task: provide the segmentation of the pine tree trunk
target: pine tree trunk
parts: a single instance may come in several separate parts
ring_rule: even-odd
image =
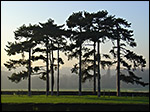
[[[81,60],[82,52],[81,54],[82,44],[80,44],[80,48],[79,59],[79,95],[81,95],[81,74],[82,76],[81,69]]]
[[[100,42],[98,41],[97,49],[98,55],[98,96],[99,98],[101,94],[100,91],[101,91],[100,84],[100,77],[101,79],[100,74]]]
[[[118,63],[117,68],[117,80],[116,78],[117,82],[117,86],[116,84],[117,88],[117,96],[120,96],[120,39],[118,37],[117,42],[117,48],[118,46],[117,55],[118,58],[117,65]]]
[[[95,49],[96,45],[96,42],[94,42],[94,69],[93,67],[94,73],[94,91],[93,91],[95,95],[96,93],[96,56],[95,55],[96,51],[96,47]]]
[[[48,41],[47,39],[46,48],[46,57],[47,55],[46,62],[46,67],[47,71],[46,80],[46,94],[48,97],[49,93],[49,65],[48,52]]]
[[[58,74],[57,77],[57,96],[59,96],[59,42],[58,45],[58,54],[57,52],[58,56],[58,68],[57,71],[58,69],[57,74]]]
[[[28,96],[31,96],[31,48],[29,48],[29,60],[28,73]]]
[[[51,70],[51,95],[53,95],[53,91],[54,83],[54,72],[53,68],[55,68],[53,66],[54,62],[53,51],[53,47],[52,49],[52,57]]]

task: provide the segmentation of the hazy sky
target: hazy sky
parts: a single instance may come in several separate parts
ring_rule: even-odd
[[[149,1],[2,1],[1,4],[1,66],[5,62],[11,58],[15,58],[13,57],[8,57],[4,49],[7,44],[7,40],[8,41],[14,42],[14,34],[13,32],[22,25],[24,24],[29,25],[29,23],[34,24],[38,24],[38,22],[45,22],[50,18],[54,19],[56,24],[65,24],[65,22],[70,15],[74,12],[82,11],[84,10],[90,12],[96,12],[100,10],[107,10],[109,15],[116,15],[116,17],[121,17],[125,19],[129,22],[132,23],[132,27],[131,27],[134,31],[134,36],[136,40],[138,46],[135,48],[131,50],[133,50],[138,54],[139,54],[143,55],[146,59],[147,63],[147,68],[149,68]],[[106,43],[105,47],[101,46],[102,53],[103,52],[108,52],[110,44],[111,43]],[[74,62],[72,61],[68,62],[63,66],[69,66]],[[16,59],[19,57],[15,57]]]

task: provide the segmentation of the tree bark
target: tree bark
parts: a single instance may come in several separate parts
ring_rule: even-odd
[[[94,73],[94,91],[93,91],[95,95],[96,93],[96,56],[95,55],[96,51],[96,47],[95,49],[96,45],[96,42],[94,42],[94,65],[93,69]]]
[[[46,94],[48,97],[49,93],[49,66],[48,53],[48,41],[47,39],[46,48],[46,57],[47,55],[46,62],[46,67],[47,71],[46,80]]]
[[[82,76],[81,69],[81,60],[82,52],[81,54],[82,44],[80,44],[79,59],[79,95],[81,95],[81,89],[82,89],[81,85],[82,87],[81,82],[81,74]]]
[[[57,77],[57,96],[59,96],[59,42],[58,45],[58,54],[57,52],[58,56],[58,68],[57,71],[58,69],[57,74],[58,74]]]
[[[28,96],[31,96],[31,48],[29,48],[29,60],[28,73]]]
[[[54,83],[54,72],[53,68],[55,68],[53,66],[54,62],[53,51],[53,47],[52,49],[52,57],[51,70],[51,95],[53,95],[53,91]]]
[[[100,42],[98,41],[97,49],[98,55],[98,97],[102,96],[101,95],[100,90],[101,92],[100,83],[100,77],[101,79],[100,74]]]
[[[118,47],[117,54],[118,59],[117,64],[118,64],[117,67],[117,78],[116,76],[117,80],[116,78],[117,82],[117,85],[116,83],[117,89],[117,96],[120,96],[120,40],[121,39],[117,38],[117,49]]]

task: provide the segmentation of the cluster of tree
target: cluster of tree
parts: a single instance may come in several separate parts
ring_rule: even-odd
[[[60,25],[54,24],[54,20],[50,19],[45,23],[41,23],[34,25],[29,24],[29,26],[24,25],[19,28],[14,32],[15,36],[15,42],[8,42],[7,49],[5,49],[9,56],[18,54],[22,54],[22,58],[18,60],[13,60],[11,59],[4,64],[9,70],[15,69],[20,66],[24,66],[28,69],[26,71],[22,71],[18,73],[13,73],[9,79],[13,82],[17,83],[24,79],[28,78],[28,93],[30,97],[31,93],[31,75],[40,75],[40,79],[46,80],[46,95],[49,95],[49,73],[51,73],[51,95],[53,95],[54,79],[54,70],[57,70],[57,95],[59,95],[59,68],[60,64],[64,64],[63,59],[59,55],[59,51],[65,53],[69,60],[75,58],[79,59],[79,62],[75,64],[73,68],[71,69],[72,73],[76,73],[79,74],[79,95],[81,95],[82,87],[81,83],[88,79],[94,79],[93,88],[96,94],[96,76],[98,79],[97,83],[98,87],[98,95],[100,98],[100,77],[101,79],[100,70],[100,64],[104,68],[114,66],[116,63],[117,75],[117,96],[120,96],[120,80],[124,81],[128,83],[135,83],[140,84],[144,86],[149,84],[141,81],[141,77],[136,76],[134,72],[137,68],[141,67],[141,71],[146,66],[146,62],[143,56],[138,55],[132,51],[126,48],[125,46],[136,47],[136,43],[133,37],[133,31],[129,29],[131,27],[131,23],[128,23],[125,19],[121,18],[116,18],[115,16],[109,15],[107,11],[102,10],[95,13],[90,13],[85,11],[81,11],[74,13],[66,20],[66,24],[67,28],[64,28],[65,25]],[[100,44],[110,40],[112,43],[112,49],[110,50],[110,54],[104,54],[100,53]],[[46,66],[40,66],[40,65],[33,67],[32,63],[39,60],[43,60],[46,64]],[[121,74],[121,67],[129,72],[127,74]],[[25,52],[30,56],[25,60]],[[57,57],[54,57],[54,51],[57,51]],[[89,48],[88,45],[94,46],[93,48]],[[110,58],[111,53],[114,59]],[[105,57],[102,61],[101,57]],[[95,47],[97,43],[97,48]]]

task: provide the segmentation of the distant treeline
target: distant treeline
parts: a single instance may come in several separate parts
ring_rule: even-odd
[[[71,74],[70,69],[65,67],[60,70],[60,90],[78,90],[78,75],[76,74]],[[101,81],[102,90],[115,90],[116,88],[116,79],[115,70],[102,70],[102,74]],[[1,89],[27,89],[27,80],[24,80],[17,84],[13,83],[6,77],[11,75],[11,72],[1,71]],[[137,84],[131,85],[133,84],[127,84],[121,81],[121,89],[123,90],[127,89],[137,91],[149,91],[149,86],[143,87],[140,85],[135,85]],[[41,90],[45,90],[45,81],[41,80],[37,75],[37,77],[33,76],[35,77],[32,77],[32,85],[31,87],[34,91],[34,89]],[[138,76],[142,76],[144,82],[149,82],[149,69],[145,69],[144,72],[142,72],[139,70],[136,71]],[[85,90],[91,90],[92,92],[93,85],[93,81],[88,80],[82,85],[84,91]],[[57,85],[55,80],[54,89],[55,90]]]

